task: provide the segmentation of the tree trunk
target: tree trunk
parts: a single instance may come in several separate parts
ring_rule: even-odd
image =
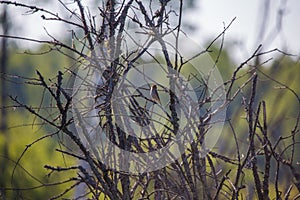
[[[1,92],[0,97],[1,106],[0,129],[0,134],[4,134],[5,141],[2,147],[1,151],[4,159],[8,160],[8,142],[7,121],[7,114],[5,106],[7,102],[7,88],[5,78],[4,78],[7,72],[7,60],[8,56],[7,49],[7,38],[3,37],[2,38],[0,56],[0,74],[1,78],[0,91]],[[3,12],[0,20],[3,32],[3,36],[8,34],[9,26],[7,14],[7,6],[3,6]],[[0,165],[0,174],[6,174],[5,171],[7,167],[6,166],[7,161],[2,161]],[[4,184],[5,182],[5,178],[1,178],[0,181],[0,188],[5,188]],[[5,190],[1,190],[0,192],[0,196],[2,196],[4,200],[5,198]]]

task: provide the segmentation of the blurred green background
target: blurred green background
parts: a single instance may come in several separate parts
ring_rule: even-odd
[[[49,50],[49,46],[41,45],[36,45],[30,50],[10,39],[7,44],[7,72],[2,78],[0,84],[6,83],[5,92],[6,97],[5,102],[0,101],[1,109],[5,111],[5,116],[0,116],[6,125],[0,131],[0,188],[5,188],[6,199],[48,199],[64,191],[72,185],[73,181],[62,184],[52,184],[59,182],[67,181],[72,177],[76,177],[76,171],[71,171],[60,173],[51,173],[43,167],[46,165],[68,167],[77,165],[77,160],[71,157],[64,156],[55,149],[65,149],[61,144],[60,140],[67,140],[66,136],[57,134],[35,143],[33,142],[56,131],[23,109],[18,107],[7,96],[16,97],[24,104],[37,108],[41,105],[52,105],[47,95],[43,99],[44,91],[41,87],[25,84],[26,80],[20,77],[37,78],[36,69],[48,78],[47,82],[55,82],[58,70],[63,71],[72,65],[73,61],[60,53],[53,51],[47,54],[31,55],[27,52],[45,52]],[[267,107],[268,131],[273,143],[280,137],[290,135],[295,125],[297,116],[300,110],[298,100],[292,92],[282,86],[281,83],[291,88],[296,94],[300,96],[300,66],[298,58],[272,54],[274,59],[259,67],[256,71],[258,75],[257,95],[255,104],[256,108],[261,100],[265,100]],[[246,120],[245,108],[242,104],[244,95],[249,97],[251,87],[247,86],[228,107],[227,118],[231,120],[236,132],[242,153],[246,152],[248,129]],[[233,72],[240,63],[236,61],[235,53],[232,53],[232,43],[228,41],[222,52],[217,65],[224,81],[230,80]],[[236,148],[231,129],[226,122],[222,135],[213,151],[235,158],[236,154]],[[280,186],[286,191],[292,181],[289,170],[283,167],[281,171]],[[289,149],[284,151],[293,141],[288,139],[278,147],[284,152],[283,157],[289,160],[291,153]],[[237,81],[233,88],[236,89],[242,85],[250,75],[247,75]],[[296,167],[299,171],[300,154],[298,143],[295,158]],[[211,55],[214,60],[218,57],[219,46],[213,46]],[[230,167],[223,163],[215,163],[225,171]],[[237,76],[244,74],[253,66],[246,66]],[[245,174],[245,179],[251,179],[251,170]],[[68,44],[70,35],[66,32],[64,39]],[[275,197],[274,188],[270,188],[271,197]],[[18,35],[17,27],[10,32]],[[65,196],[70,198],[74,195],[70,192]],[[293,187],[292,194],[297,194],[297,190]],[[300,141],[299,133],[296,141]],[[19,187],[19,190],[12,190]],[[275,169],[272,167],[273,174]]]

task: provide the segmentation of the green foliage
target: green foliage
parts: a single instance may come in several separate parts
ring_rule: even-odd
[[[246,74],[249,69],[254,69],[258,76],[258,80],[254,106],[255,113],[260,102],[265,101],[266,105],[266,112],[268,131],[267,133],[273,145],[281,137],[291,136],[290,135],[295,126],[299,111],[299,99],[294,95],[300,95],[299,80],[300,68],[299,63],[288,57],[284,56],[278,58],[274,61],[261,66],[256,66],[255,70],[253,66],[246,66],[239,72],[237,76],[245,75],[238,80],[233,88],[235,90],[241,86],[250,76]],[[230,103],[228,110],[227,115],[234,129],[239,145],[241,155],[245,156],[248,149],[248,139],[249,133],[246,110],[247,108],[243,102],[248,103],[250,95],[251,83]],[[233,136],[233,132],[228,122],[226,123],[221,138],[218,143],[216,151],[223,155],[229,155],[229,157],[236,158],[237,152],[237,147]],[[253,181],[253,176],[251,168],[248,170],[244,171],[245,175],[242,184],[247,185],[247,187],[241,191],[241,195],[250,199],[255,199],[258,197],[252,195],[255,191],[254,185],[250,186]],[[279,142],[275,151],[282,152],[282,159],[290,160],[292,153],[291,145],[295,142],[289,137],[283,141]],[[281,191],[285,192],[291,184],[293,180],[290,175],[290,169],[283,166],[279,174],[279,187]],[[270,198],[276,198],[275,189],[275,176],[276,164],[273,159],[271,163],[270,182]],[[265,164],[264,156],[257,155],[257,163],[262,172]],[[234,172],[230,176],[233,181],[235,178],[235,173],[237,168],[232,169],[232,165],[223,168],[224,172],[230,169]],[[291,191],[291,197],[295,196],[299,193],[295,187]],[[300,168],[295,159],[293,165],[298,171]],[[296,149],[294,158],[300,158],[300,153]],[[263,138],[263,136],[259,129],[256,134]],[[299,134],[297,134],[295,140],[298,141],[300,140]],[[299,149],[299,144],[294,147]],[[263,179],[263,173],[261,173],[261,179]],[[222,59],[220,59],[221,63],[222,66]],[[262,120],[261,115],[259,120]]]
[[[59,153],[55,151],[56,148],[60,148],[58,144],[58,136],[50,137],[46,138],[35,143],[34,142],[46,135],[51,133],[45,131],[43,127],[35,126],[31,125],[34,119],[31,115],[25,112],[19,112],[18,109],[14,111],[11,111],[8,117],[9,122],[8,126],[10,127],[6,132],[7,138],[1,133],[1,140],[0,148],[3,149],[6,142],[8,149],[8,157],[0,157],[2,165],[7,165],[1,178],[6,188],[22,189],[20,190],[7,190],[7,198],[9,199],[25,197],[29,197],[32,199],[43,199],[52,197],[53,195],[63,191],[70,186],[70,183],[62,185],[56,186],[43,187],[32,190],[30,189],[32,188],[65,180],[74,175],[68,172],[63,174],[52,174],[48,176],[49,171],[44,168],[44,165],[57,166],[64,166],[65,164],[69,166],[74,164],[74,160],[67,157],[64,157]]]
[[[46,125],[23,108],[14,107],[7,110],[8,131],[0,133],[0,161],[3,172],[0,176],[1,181],[1,185],[7,188],[6,193],[6,199],[21,199],[25,198],[36,199],[48,199],[64,191],[74,183],[70,182],[60,185],[53,184],[58,182],[65,181],[76,175],[69,171],[61,174],[56,173],[52,173],[44,168],[45,165],[56,166],[71,166],[75,164],[74,158],[65,157],[60,153],[55,150],[64,148],[58,144],[63,137],[59,134],[47,137],[44,136],[54,133],[52,129]],[[30,105],[35,108],[51,105],[47,96],[45,96],[41,87],[37,85],[32,85],[24,84],[24,80],[17,76],[32,78],[37,78],[36,70],[39,70],[42,74],[46,74],[48,78],[56,76],[59,69],[62,69],[70,61],[60,54],[52,52],[48,54],[38,55],[33,56],[27,54],[19,53],[20,49],[10,50],[8,73],[14,76],[8,76],[8,95],[15,97],[24,104]],[[45,51],[47,47],[43,46],[38,51]],[[5,105],[12,105],[16,103],[11,101]],[[38,112],[43,113],[43,108]],[[69,193],[70,198],[73,195]]]

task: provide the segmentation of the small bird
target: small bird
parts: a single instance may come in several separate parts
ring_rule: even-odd
[[[150,89],[150,95],[153,101],[155,101],[157,103],[161,104],[161,103],[157,90],[157,85],[152,85]]]

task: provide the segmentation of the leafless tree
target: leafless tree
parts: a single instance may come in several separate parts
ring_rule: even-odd
[[[45,168],[54,173],[62,173],[73,170],[77,171],[77,176],[54,184],[72,183],[71,187],[52,198],[59,199],[74,190],[76,194],[75,198],[110,199],[238,199],[245,196],[244,189],[254,188],[257,199],[270,199],[270,176],[274,175],[276,199],[289,199],[293,185],[287,191],[280,186],[280,170],[287,168],[290,172],[297,189],[300,193],[300,175],[297,169],[296,146],[299,142],[299,130],[300,110],[293,116],[294,126],[287,134],[274,140],[269,131],[267,111],[267,105],[262,96],[258,95],[260,77],[276,84],[293,95],[296,105],[300,106],[300,98],[296,91],[265,73],[262,66],[268,62],[257,59],[277,53],[287,57],[291,55],[278,49],[262,51],[262,45],[258,46],[251,56],[234,69],[230,79],[218,82],[215,77],[223,49],[225,34],[235,19],[224,26],[224,30],[203,49],[187,57],[182,52],[180,39],[186,35],[182,30],[183,1],[174,1],[107,0],[97,7],[99,16],[92,15],[89,9],[79,0],[75,0],[72,5],[59,1],[71,18],[63,18],[58,14],[44,8],[13,1],[0,1],[1,4],[27,9],[29,13],[40,13],[43,20],[62,22],[73,28],[71,44],[60,41],[49,33],[50,40],[41,40],[4,34],[0,37],[35,42],[48,45],[49,51],[57,51],[73,60],[73,65],[58,72],[55,79],[49,79],[38,71],[35,78],[26,78],[26,84],[42,87],[51,100],[50,106],[41,105],[37,108],[25,104],[16,97],[11,96],[11,100],[19,107],[24,108],[43,122],[56,130],[27,145],[20,159],[32,145],[55,135],[65,135],[69,139],[60,141],[62,148],[55,150],[66,156],[73,157],[81,161],[77,166],[56,167],[45,164]],[[235,145],[234,154],[229,154],[209,148],[211,130],[217,131],[224,123],[228,125]],[[234,105],[244,106],[245,120],[248,127],[247,135],[248,139],[241,142],[237,130],[240,123],[232,116],[225,116],[224,111]],[[213,46],[220,45],[214,61],[207,71],[202,66],[191,68],[193,60],[199,62],[212,52]],[[152,84],[156,84],[163,104],[155,102],[149,93]],[[149,69],[151,73],[163,71],[163,75],[156,79],[147,73]],[[131,82],[137,76],[145,84],[137,85]],[[164,150],[161,157],[149,153]],[[166,150],[174,141],[178,146]],[[195,92],[196,102],[188,93]],[[123,150],[130,153],[119,153],[119,149]],[[275,166],[275,171],[271,171],[271,165]],[[131,154],[140,155],[133,159]],[[244,178],[251,173],[251,178]],[[51,106],[54,101],[55,107]]]

